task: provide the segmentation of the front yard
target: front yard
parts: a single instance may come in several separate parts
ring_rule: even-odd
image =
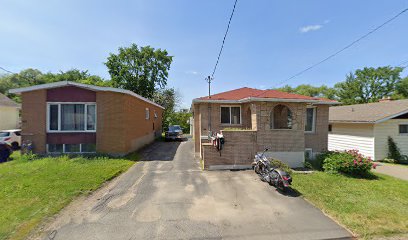
[[[304,197],[326,213],[331,216],[363,239],[369,239],[373,237],[404,233],[408,233],[408,182],[384,175],[380,174],[374,174],[379,178],[375,179],[363,179],[348,177],[338,174],[330,174],[323,172],[317,172],[310,174],[294,174],[293,188],[300,192]]]
[[[46,218],[55,214],[65,206],[75,197],[81,194],[85,194],[98,188],[102,183],[113,178],[126,170],[135,163],[133,161],[122,159],[94,158],[86,158],[80,157],[71,159],[65,156],[54,158],[44,158],[33,160],[14,154],[14,161],[8,162],[0,165],[0,183],[1,187],[0,196],[0,239],[22,239],[25,237]]]

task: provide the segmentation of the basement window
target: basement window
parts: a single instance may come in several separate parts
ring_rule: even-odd
[[[47,144],[47,152],[51,154],[73,153],[96,153],[96,144],[92,143],[86,143],[82,144]]]

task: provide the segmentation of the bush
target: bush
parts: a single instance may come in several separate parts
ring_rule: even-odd
[[[370,157],[365,157],[356,150],[348,150],[350,151],[339,152],[335,152],[327,155],[327,156],[324,160],[323,167],[324,171],[332,173],[343,173],[358,176],[364,176],[369,175],[371,168],[375,167]]]
[[[271,159],[270,162],[271,166],[274,168],[279,168],[283,170],[289,174],[292,174],[292,169],[286,164],[279,160],[275,159]]]
[[[391,137],[389,135],[388,140],[388,157],[389,159],[393,159],[398,162],[402,159],[402,156],[399,149],[397,145]]]
[[[314,160],[307,160],[307,162],[308,162],[312,165],[313,169],[321,171],[323,170],[323,166],[324,160],[330,156],[330,155],[336,153],[331,151],[325,151],[327,152],[323,152],[317,155]]]
[[[386,159],[381,160],[381,162],[388,163],[393,163],[397,162],[393,159],[389,158],[384,158]]]

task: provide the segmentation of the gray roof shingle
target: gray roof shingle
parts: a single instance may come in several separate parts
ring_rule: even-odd
[[[6,96],[4,94],[0,93],[0,106],[16,107],[20,107],[20,104],[18,104]]]
[[[381,102],[362,104],[333,107],[330,107],[329,116],[329,122],[361,122],[374,123],[379,121],[397,116],[408,112],[408,98],[403,100],[385,101]]]

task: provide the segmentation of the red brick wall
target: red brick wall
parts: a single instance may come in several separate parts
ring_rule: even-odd
[[[32,141],[33,145],[33,152],[38,154],[42,154],[46,152],[46,106],[47,90],[35,90],[37,91],[26,92],[22,93],[22,141],[28,140]]]

